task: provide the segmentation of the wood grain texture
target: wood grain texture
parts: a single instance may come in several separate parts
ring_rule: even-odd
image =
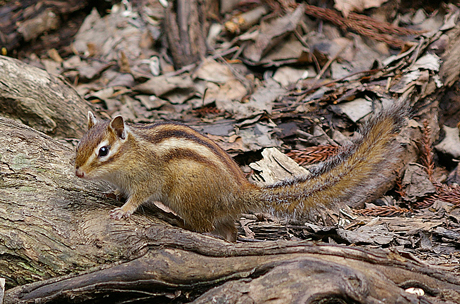
[[[86,129],[86,116],[90,108],[71,85],[61,77],[52,76],[45,71],[22,62],[5,56],[0,56],[0,69],[3,71],[0,74],[0,111],[3,116],[19,120],[32,127],[47,134],[62,138],[70,137],[73,138],[78,138],[83,135]]]

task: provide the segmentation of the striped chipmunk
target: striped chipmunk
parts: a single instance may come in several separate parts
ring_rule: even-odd
[[[130,216],[140,205],[149,200],[160,201],[179,215],[184,221],[186,229],[201,232],[209,232],[230,241],[236,241],[235,221],[241,213],[249,211],[268,211],[275,215],[311,219],[320,208],[339,206],[343,204],[354,205],[372,200],[383,194],[383,187],[391,178],[400,161],[402,148],[395,138],[405,121],[408,107],[400,101],[376,114],[361,127],[359,136],[355,136],[350,144],[342,147],[339,153],[313,168],[310,175],[296,177],[261,188],[249,182],[233,159],[211,139],[180,123],[168,122],[140,125],[127,124],[120,115],[109,121],[99,121],[92,112],[88,112],[88,130],[77,146],[75,166],[77,177],[88,179],[101,179],[116,185],[118,191],[128,198],[124,205],[111,211],[111,218],[118,219]]]

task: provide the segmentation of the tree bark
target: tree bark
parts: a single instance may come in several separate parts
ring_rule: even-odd
[[[90,108],[71,85],[61,77],[53,76],[40,69],[24,63],[18,60],[3,56],[0,56],[0,67],[2,71],[0,74],[0,112],[4,116],[19,120],[32,127],[47,134],[63,138],[67,137],[78,138],[84,134],[86,127],[85,121]]]
[[[207,52],[206,39],[209,26],[206,20],[207,16],[213,13],[209,11],[211,0],[179,0],[172,1],[166,10],[165,19],[165,34],[167,39],[169,51],[170,51],[174,62],[174,66],[179,69],[185,66],[202,60]]]
[[[33,129],[12,120],[0,118],[0,153],[1,157],[0,194],[0,214],[4,214],[0,220],[0,252],[3,257],[0,261],[0,275],[6,278],[7,287],[10,287],[86,269],[98,265],[104,260],[113,261],[119,258],[117,245],[106,239],[116,229],[108,219],[108,206],[101,193],[108,188],[96,183],[86,183],[74,177],[72,149]]]
[[[280,303],[317,303],[323,301],[330,303],[376,303],[381,300],[390,303],[424,303],[435,299],[456,302],[460,299],[460,279],[438,269],[426,267],[408,257],[401,256],[396,253],[333,245],[325,245],[308,242],[290,242],[286,241],[238,244],[231,244],[206,236],[158,224],[148,227],[125,232],[129,261],[100,268],[82,274],[62,277],[18,287],[7,291],[5,303],[45,303],[52,302],[119,303],[129,300],[157,302],[166,301],[204,303],[240,303],[244,302],[261,303],[276,300]],[[421,297],[405,292],[409,287],[422,288],[427,295]]]

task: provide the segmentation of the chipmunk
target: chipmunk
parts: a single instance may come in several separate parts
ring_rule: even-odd
[[[263,187],[257,186],[249,182],[233,159],[212,140],[189,127],[180,123],[168,122],[140,125],[127,124],[120,115],[109,121],[99,121],[92,112],[88,113],[88,130],[77,146],[75,166],[77,177],[88,179],[103,179],[113,184],[129,198],[122,207],[112,210],[111,217],[117,219],[130,216],[140,205],[149,200],[160,201],[179,215],[185,221],[185,228],[199,232],[209,232],[220,236],[229,241],[236,241],[235,221],[242,212],[267,210],[277,215],[289,215],[299,217],[311,217],[319,208],[336,206],[345,203],[351,205],[370,200],[374,194],[381,195],[382,184],[390,179],[400,159],[401,146],[393,139],[404,123],[407,110],[402,102],[381,111],[362,126],[359,138],[353,139],[351,144],[342,147],[339,153],[312,169],[310,175],[297,177]]]

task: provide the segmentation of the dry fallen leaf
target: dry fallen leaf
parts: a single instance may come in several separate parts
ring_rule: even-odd
[[[361,12],[365,10],[366,9],[374,7],[381,7],[379,6],[387,1],[388,0],[336,0],[334,1],[335,3],[334,8],[342,12],[345,17],[347,17],[349,13],[353,11],[357,12]]]

